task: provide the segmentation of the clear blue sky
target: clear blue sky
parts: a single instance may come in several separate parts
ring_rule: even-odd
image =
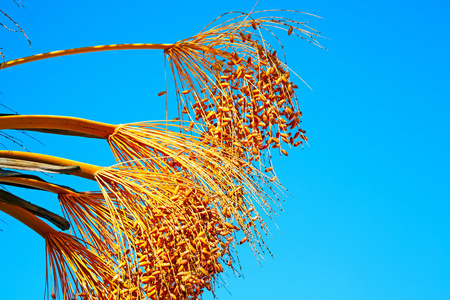
[[[272,226],[273,239],[268,241],[275,258],[267,257],[259,268],[247,247],[241,246],[240,256],[245,278],[226,277],[228,286],[217,290],[218,299],[315,299],[319,300],[420,299],[450,299],[450,144],[449,25],[450,5],[445,1],[371,1],[316,1],[260,0],[257,9],[277,8],[299,10],[318,15],[324,19],[295,15],[298,20],[307,20],[327,38],[319,40],[328,50],[322,50],[295,38],[283,35],[289,65],[312,87],[313,92],[299,82],[299,98],[310,147],[290,152],[289,158],[274,159],[278,177],[293,196],[285,201],[284,210],[276,220],[279,230]],[[23,114],[69,115],[117,124],[138,121],[165,119],[165,105],[155,94],[164,89],[163,51],[124,51],[89,54],[40,61],[0,71],[0,102]],[[32,42],[31,49],[22,35],[0,30],[0,43],[7,60],[48,51],[101,44],[126,43],[170,43],[194,35],[218,15],[228,11],[250,11],[253,1],[24,1],[25,9],[16,7],[12,1],[2,1],[1,9],[10,14],[24,29]],[[43,299],[45,264],[44,243],[41,237],[3,214],[0,223],[0,276],[1,300]],[[45,143],[45,147],[25,136],[20,136],[30,150],[107,166],[114,163],[107,144],[99,140],[32,134]],[[24,192],[13,189],[28,200],[57,210],[57,198],[42,192]],[[79,190],[93,190],[95,186],[83,180],[72,180],[68,177],[44,177],[62,184],[70,183]],[[8,148],[14,147],[6,141],[1,141]]]

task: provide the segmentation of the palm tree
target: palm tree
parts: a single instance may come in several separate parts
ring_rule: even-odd
[[[97,181],[100,190],[96,192],[79,192],[71,188],[48,182],[39,177],[15,171],[1,170],[0,182],[26,188],[40,189],[57,194],[64,214],[64,218],[5,191],[0,191],[0,210],[18,219],[45,238],[48,257],[48,295],[54,298],[73,299],[79,296],[86,299],[198,299],[205,289],[212,290],[217,277],[228,268],[236,268],[236,245],[248,243],[257,258],[267,249],[264,239],[267,229],[262,217],[264,213],[271,217],[284,190],[271,167],[271,150],[287,156],[287,149],[301,145],[308,140],[300,126],[300,112],[295,94],[296,85],[291,80],[291,71],[262,34],[283,31],[288,35],[294,35],[320,46],[316,41],[318,33],[304,23],[282,17],[265,17],[267,11],[247,13],[227,13],[216,19],[197,35],[173,44],[126,44],[104,45],[55,51],[2,62],[0,69],[54,57],[98,51],[144,49],[163,50],[175,82],[175,94],[180,111],[178,120],[155,122],[143,122],[121,125],[108,124],[72,117],[55,116],[7,115],[0,117],[0,129],[14,129],[104,139],[108,142],[118,164],[112,167],[102,167],[37,153],[0,150],[0,167],[13,170],[62,173]],[[58,231],[38,217],[44,218],[63,231]],[[242,239],[236,240],[237,231],[241,231]],[[168,97],[165,90],[158,95]],[[71,234],[63,233],[70,228]]]

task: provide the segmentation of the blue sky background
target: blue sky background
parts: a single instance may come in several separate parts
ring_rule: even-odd
[[[303,125],[310,140],[308,148],[291,150],[288,157],[274,158],[277,175],[292,195],[284,204],[284,210],[276,220],[280,232],[272,225],[273,239],[267,239],[275,258],[267,257],[259,268],[247,246],[239,247],[245,279],[226,276],[228,287],[217,289],[217,298],[224,299],[450,299],[450,158],[449,24],[450,6],[447,1],[347,1],[315,1],[261,0],[256,9],[277,8],[299,10],[318,15],[324,19],[300,15],[286,15],[302,21],[307,20],[327,38],[319,39],[325,50],[281,33],[289,64],[312,88],[312,92],[298,80],[300,106],[304,114]],[[0,71],[0,102],[22,114],[68,115],[116,124],[165,118],[165,100],[156,96],[164,87],[164,68],[162,50],[107,52],[72,56],[31,63]],[[22,1],[26,9],[17,7],[12,1],[2,1],[1,8],[19,23],[32,41],[32,48],[20,34],[0,30],[0,46],[7,60],[49,51],[101,44],[130,43],[170,43],[194,35],[223,12],[238,10],[248,12],[253,6],[253,1],[45,1]],[[1,299],[43,299],[45,266],[44,241],[32,231],[1,213],[0,230],[0,277]],[[28,137],[19,135],[30,150],[106,166],[115,163],[105,141],[33,133],[46,147]],[[44,192],[27,192],[11,189],[28,200],[58,211],[57,198]],[[82,180],[56,176],[44,178],[82,190],[96,190],[95,184]],[[174,94],[169,92],[169,99],[175,104]],[[14,146],[6,141],[1,142],[10,149]],[[204,299],[214,299],[209,293]],[[8,21],[0,17],[0,24]]]

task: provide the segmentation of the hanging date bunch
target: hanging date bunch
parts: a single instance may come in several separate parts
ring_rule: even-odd
[[[165,52],[168,57],[176,81],[177,97],[182,106],[182,113],[187,115],[189,119],[206,124],[208,135],[215,137],[225,144],[244,154],[250,160],[259,160],[261,153],[268,148],[278,148],[283,154],[288,155],[286,148],[301,145],[307,138],[304,131],[300,126],[300,118],[302,114],[298,106],[295,90],[299,87],[292,81],[291,71],[280,58],[279,53],[265,40],[263,35],[275,36],[276,31],[284,31],[288,36],[294,35],[320,46],[316,40],[318,32],[308,27],[306,23],[280,17],[258,17],[263,11],[250,14],[240,14],[225,21],[219,18],[196,36],[179,42]],[[221,24],[213,27],[217,22]]]
[[[213,291],[222,280],[222,272],[236,272],[238,246],[242,244],[250,246],[257,259],[269,251],[264,241],[268,231],[263,216],[274,217],[283,188],[275,176],[270,159],[272,149],[288,156],[287,148],[300,146],[308,140],[301,126],[301,114],[295,92],[298,87],[294,82],[295,74],[286,64],[280,34],[297,37],[321,47],[316,40],[319,33],[303,22],[269,14],[278,13],[300,14],[294,11],[268,10],[248,14],[235,12],[222,15],[193,37],[171,44],[113,44],[54,51],[2,62],[0,69],[60,56],[102,51],[148,49],[163,50],[175,82],[175,91],[161,91],[167,100],[174,97],[178,104],[180,120],[175,122],[167,120],[114,125],[72,117],[36,115],[0,115],[0,130],[15,129],[106,140],[118,164],[112,167],[101,167],[37,153],[0,150],[0,183],[50,192],[57,195],[64,217],[0,190],[0,209],[26,224],[45,239],[48,254],[47,295],[54,299],[90,299],[94,300],[143,299],[176,299],[197,300],[205,290]],[[79,192],[72,188],[45,181],[36,176],[5,169],[67,174],[95,181],[100,189],[95,192]],[[62,231],[57,231],[40,218],[46,219]],[[280,43],[278,47],[271,45],[268,40]],[[62,232],[70,228],[70,234]]]

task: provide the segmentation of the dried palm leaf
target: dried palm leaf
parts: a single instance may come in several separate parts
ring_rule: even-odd
[[[62,230],[67,230],[70,228],[70,224],[67,220],[56,214],[44,208],[31,203],[6,191],[0,189],[0,201],[6,203],[21,207],[34,214],[35,215],[46,219]],[[3,178],[0,178],[0,182],[3,183],[5,182],[1,180]]]
[[[69,221],[65,221],[68,230],[70,224],[72,234],[81,239],[88,244],[100,254],[110,253],[114,251],[117,243],[111,225],[112,224],[108,207],[101,192],[78,192],[67,187],[47,182],[36,176],[29,178],[23,174],[19,173],[14,176],[4,176],[0,177],[0,184],[12,184],[17,186],[38,189],[57,194],[65,217]]]

